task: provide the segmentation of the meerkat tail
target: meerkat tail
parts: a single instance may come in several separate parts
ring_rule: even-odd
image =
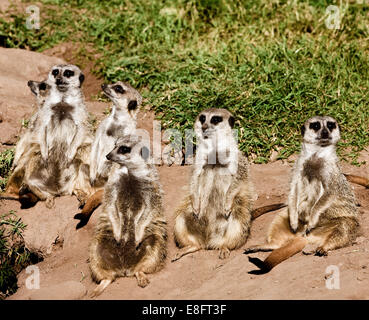
[[[252,219],[255,219],[260,216],[266,213],[280,209],[286,207],[287,205],[283,203],[276,203],[278,204],[273,204],[264,206],[253,210],[251,214],[252,214]]]
[[[255,271],[251,271],[251,273],[258,274],[263,274],[268,272],[272,269],[277,265],[291,257],[299,252],[301,252],[305,246],[306,246],[307,242],[306,238],[302,237],[297,237],[286,244],[280,248],[276,249],[263,261],[257,258],[249,257],[249,261],[257,266],[260,270]]]
[[[344,175],[349,182],[357,184],[363,186],[367,188],[369,188],[369,179],[359,176],[348,174],[344,174]]]
[[[100,283],[93,291],[90,295],[90,298],[93,298],[99,296],[106,288],[110,283],[111,285],[112,280],[108,279],[104,279],[106,280],[102,280]]]
[[[78,229],[86,225],[94,211],[102,202],[104,193],[103,189],[96,192],[90,197],[87,199],[86,203],[83,208],[81,213],[76,214],[73,219],[77,219],[81,220],[78,224],[76,228]]]

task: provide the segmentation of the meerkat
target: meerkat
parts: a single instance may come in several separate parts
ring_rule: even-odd
[[[175,241],[180,248],[172,261],[176,261],[185,255],[203,249],[215,249],[220,250],[219,258],[224,259],[228,257],[231,250],[241,247],[247,240],[249,233],[252,216],[251,216],[254,192],[249,176],[249,165],[247,160],[238,149],[233,130],[235,120],[231,113],[224,109],[211,108],[201,112],[196,118],[194,127],[198,143],[195,162],[192,169],[189,194],[184,199],[182,203],[176,211],[176,216],[174,230]]]
[[[338,158],[336,154],[336,145],[340,138],[340,129],[335,119],[328,116],[316,116],[306,121],[301,130],[303,141],[300,155],[296,162],[293,170],[288,201],[288,208],[276,216],[269,228],[266,244],[256,246],[246,249],[245,254],[261,251],[273,251],[265,261],[254,258],[249,259],[260,268],[260,273],[268,272],[276,265],[291,256],[301,251],[306,254],[327,255],[329,251],[349,245],[355,240],[359,226],[358,219],[358,213],[354,194],[347,180],[340,170]]]
[[[102,187],[107,180],[111,167],[111,161],[107,161],[106,156],[114,147],[117,139],[132,134],[136,128],[136,120],[139,107],[142,102],[142,97],[139,92],[127,83],[119,81],[111,85],[103,84],[102,89],[104,93],[113,103],[111,114],[101,122],[96,132],[95,138],[92,145],[91,154],[90,176],[91,184],[97,187]]]
[[[90,296],[99,295],[108,285],[118,277],[125,276],[135,276],[139,286],[144,287],[150,282],[145,274],[157,272],[163,266],[167,250],[167,240],[166,221],[163,214],[162,191],[159,181],[157,172],[150,160],[149,150],[138,136],[127,136],[118,140],[115,148],[105,157],[110,161],[114,162],[118,165],[113,167],[105,186],[103,208],[100,214],[94,236],[90,246],[90,268],[92,277],[96,282],[100,283]]]
[[[51,87],[46,81],[47,80],[39,82],[30,80],[27,84],[31,91],[36,96],[37,104],[37,109],[30,119],[27,129],[18,142],[16,146],[12,168],[13,171],[7,183],[6,194],[10,195],[10,194],[18,196],[24,178],[25,169],[29,164],[29,160],[36,155],[39,148],[37,144],[37,139],[35,134],[35,129],[38,125],[39,113],[44,103],[47,96],[49,95]],[[19,200],[19,197],[12,199]]]
[[[24,187],[21,191],[21,195],[31,192],[41,200],[46,200],[46,206],[49,208],[53,207],[54,197],[69,194],[75,194],[82,204],[92,192],[92,188],[89,182],[89,158],[92,139],[88,124],[88,114],[84,103],[84,99],[81,89],[84,77],[80,69],[73,65],[55,65],[51,70],[46,81],[50,88],[37,117],[37,125],[34,134],[37,140],[41,157],[36,156],[30,162],[33,166],[25,171]]]
[[[114,148],[115,144],[118,139],[131,134],[135,131],[137,115],[139,107],[142,103],[142,97],[139,92],[127,83],[119,81],[111,85],[103,84],[102,89],[104,93],[113,103],[111,114],[100,123],[95,135],[91,150],[90,163],[90,181],[92,186],[97,190],[92,196],[88,198],[81,212],[73,217],[80,220],[76,228],[80,228],[86,224],[95,209],[102,203],[103,195],[103,187],[108,179],[109,172],[111,171],[112,162],[106,159],[106,155]]]

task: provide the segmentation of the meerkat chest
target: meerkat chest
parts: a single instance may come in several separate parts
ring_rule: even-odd
[[[232,182],[232,176],[227,168],[222,167],[218,166],[210,166],[205,167],[200,176],[199,182],[200,184],[200,190],[208,191],[203,194],[212,194],[221,196],[222,195],[224,196],[229,188]],[[219,201],[223,201],[223,197],[216,197]]]
[[[74,120],[74,115],[75,107],[69,104],[63,102],[59,102],[61,103],[56,104],[51,107],[52,116],[51,117],[53,123],[61,123],[66,120]]]

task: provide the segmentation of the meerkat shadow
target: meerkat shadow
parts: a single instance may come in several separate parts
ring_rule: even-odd
[[[259,275],[268,273],[270,270],[270,269],[266,267],[263,261],[258,258],[248,257],[249,261],[257,267],[260,269],[258,270],[253,270],[248,272],[248,274],[252,274]]]
[[[31,193],[26,193],[28,194],[24,194],[19,197],[19,201],[21,205],[21,209],[28,209],[34,207],[37,203],[39,199]]]
[[[80,220],[76,226],[76,230],[77,230],[83,227],[89,222],[90,216],[90,215],[87,216],[82,213],[77,213],[74,217],[74,219],[79,220]]]

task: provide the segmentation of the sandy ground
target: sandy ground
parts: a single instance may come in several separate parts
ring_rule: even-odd
[[[174,263],[169,262],[176,252],[172,234],[174,219],[174,210],[183,196],[189,177],[189,166],[159,166],[160,179],[164,190],[164,202],[169,234],[168,247],[168,258],[164,269],[157,273],[149,276],[151,283],[145,288],[138,287],[134,278],[119,278],[97,299],[369,299],[368,239],[369,235],[369,191],[359,186],[353,186],[360,208],[361,234],[353,246],[330,252],[327,257],[306,256],[298,254],[281,264],[265,275],[254,275],[247,273],[256,267],[249,262],[242,249],[233,251],[227,260],[219,260],[217,251],[202,251],[186,256]],[[19,291],[8,299],[88,299],[88,293],[97,286],[91,280],[88,268],[88,246],[101,208],[97,209],[87,225],[81,229],[75,230],[78,221],[72,218],[78,211],[78,201],[72,197],[56,198],[56,207],[52,210],[47,209],[44,203],[39,203],[33,208],[22,210],[16,201],[0,201],[1,211],[15,210],[28,226],[24,235],[27,247],[45,256],[44,260],[36,265],[40,271],[40,289],[27,289],[25,285],[28,275],[25,270],[18,277]],[[53,64],[60,63],[60,57],[69,60],[65,55],[71,51],[60,48],[48,52],[49,56],[26,51],[0,48],[0,141],[2,150],[13,146],[21,133],[21,120],[28,118],[32,113],[35,100],[26,85],[27,80],[41,80],[46,77],[47,71]],[[254,207],[285,201],[288,193],[289,174],[293,164],[292,158],[288,161],[278,161],[261,165],[251,165],[251,174],[258,197]],[[100,121],[104,116],[103,112],[109,105],[104,103],[91,101],[90,98],[98,93],[102,81],[87,72],[86,81],[83,88],[86,94],[88,110]],[[244,247],[264,241],[267,229],[275,213],[269,213],[254,221],[251,230],[251,235]],[[325,269],[333,264],[339,268],[340,289],[327,289],[326,284],[329,275]],[[146,110],[140,112],[138,126],[152,132],[153,113]],[[342,162],[344,172],[367,175],[367,166],[354,167]],[[366,151],[361,154],[360,160],[369,160],[369,155]],[[264,258],[267,253],[259,253],[251,256]]]

